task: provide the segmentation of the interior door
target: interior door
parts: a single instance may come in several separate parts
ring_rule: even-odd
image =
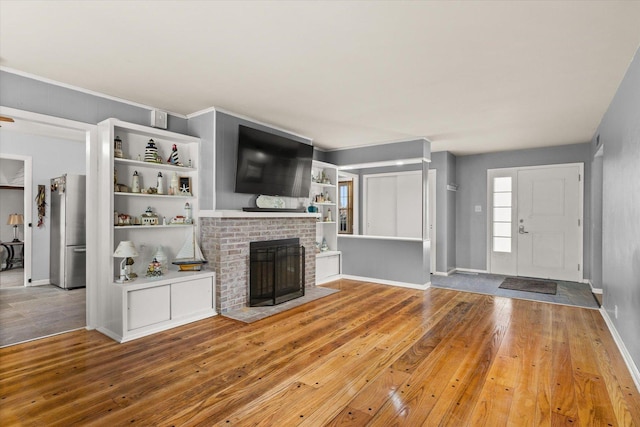
[[[577,281],[581,280],[581,260],[582,230],[581,221],[582,209],[580,191],[580,169],[577,164],[559,167],[519,169],[517,173],[517,235],[517,275],[522,276]]]

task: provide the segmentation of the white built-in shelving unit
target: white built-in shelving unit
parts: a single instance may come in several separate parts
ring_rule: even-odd
[[[210,271],[180,272],[171,263],[186,240],[197,234],[198,190],[198,174],[200,143],[198,138],[112,119],[99,123],[98,128],[101,149],[99,210],[100,214],[100,258],[103,263],[101,269],[99,330],[109,336],[122,342],[214,315],[215,311],[214,273]],[[116,283],[121,258],[114,258],[113,253],[120,242],[126,240],[133,241],[139,253],[131,270],[139,276],[133,282]],[[159,277],[145,278],[146,268],[160,246],[168,258],[169,271]],[[119,225],[118,215],[127,215],[131,222],[138,222],[149,206],[158,217],[159,225]],[[153,139],[162,163],[144,162],[145,150],[150,139]],[[186,203],[189,203],[193,223],[172,224],[173,217],[186,217]],[[181,180],[181,191],[176,194],[168,194],[174,172]],[[147,192],[150,187],[157,187],[159,171],[163,176],[163,195]],[[131,193],[134,171],[138,174],[142,193]],[[168,164],[174,143],[177,148],[179,161],[184,165]],[[122,158],[114,156],[114,141],[118,137],[122,142]]]
[[[311,204],[317,207],[320,216],[316,228],[316,240],[320,246],[325,240],[329,250],[319,252],[316,256],[316,285],[336,279],[341,273],[341,253],[337,247],[338,223],[338,171],[335,165],[318,161],[313,161],[312,170],[312,181],[310,189],[310,198]]]

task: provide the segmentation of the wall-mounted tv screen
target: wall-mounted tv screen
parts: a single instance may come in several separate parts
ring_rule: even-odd
[[[311,145],[259,130],[239,125],[238,147],[236,177],[235,192],[276,196],[297,197],[309,197],[313,149]]]

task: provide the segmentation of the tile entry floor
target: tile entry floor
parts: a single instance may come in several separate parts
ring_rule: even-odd
[[[599,305],[588,284],[555,280],[558,286],[556,295],[550,295],[521,291],[503,289],[498,288],[506,276],[490,274],[476,273],[455,273],[449,276],[431,275],[431,283],[433,287],[472,292],[504,297],[537,301],[582,307],[586,308],[599,309]]]
[[[85,327],[86,323],[86,293],[84,288],[64,290],[52,285],[26,287],[22,286],[0,288],[0,347],[14,344]]]

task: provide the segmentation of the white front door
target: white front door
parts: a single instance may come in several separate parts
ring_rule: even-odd
[[[579,185],[579,168],[574,166],[519,170],[517,177],[518,184],[517,209],[517,267],[519,276],[525,276],[575,281],[579,280],[581,267],[580,248],[582,231]]]
[[[498,274],[576,281],[582,280],[582,227],[583,203],[582,194],[583,188],[581,180],[582,164],[533,167],[489,170],[489,200],[491,208],[489,222],[489,271]]]

